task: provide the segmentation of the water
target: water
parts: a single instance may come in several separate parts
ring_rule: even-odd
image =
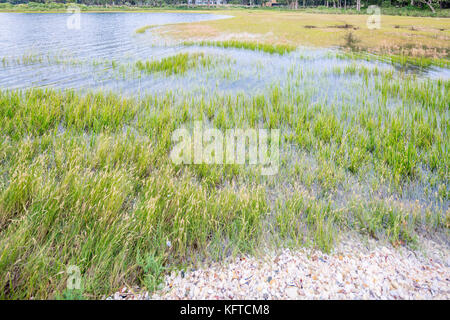
[[[356,62],[335,59],[330,50],[301,48],[290,54],[281,55],[245,50],[202,47],[188,47],[161,39],[150,29],[142,34],[135,33],[138,28],[148,25],[157,25],[229,18],[222,15],[186,13],[82,13],[79,30],[67,28],[67,21],[71,14],[7,13],[0,13],[0,88],[19,89],[32,87],[71,88],[85,90],[111,90],[127,95],[138,95],[171,91],[208,94],[214,92],[228,93],[237,91],[252,95],[264,92],[275,86],[292,86],[301,91],[312,93],[313,102],[321,100],[347,102],[354,102],[355,97],[376,98],[366,87],[360,86],[361,78],[357,75],[341,77],[333,73],[333,68],[344,68]],[[182,52],[202,52],[215,60],[212,66],[200,67],[181,75],[147,74],[137,72],[134,68],[136,61],[156,60]],[[424,77],[449,78],[449,69],[432,68],[420,75]],[[356,64],[372,68],[399,73],[389,64],[363,61]]]
[[[61,89],[108,90],[131,96],[171,92],[182,100],[186,95],[197,97],[219,94],[269,95],[277,88],[281,88],[282,94],[289,92],[289,98],[306,97],[309,103],[335,107],[333,112],[339,112],[340,107],[362,108],[372,101],[375,105],[382,100],[380,91],[375,88],[375,81],[378,76],[372,75],[366,83],[361,75],[335,72],[353,66],[364,67],[370,70],[376,68],[381,72],[392,72],[394,78],[401,76],[401,72],[388,63],[336,59],[335,51],[330,49],[299,48],[294,52],[282,55],[238,49],[191,46],[186,46],[159,38],[151,29],[140,35],[135,31],[142,26],[228,18],[220,15],[183,13],[91,13],[81,14],[81,30],[71,30],[66,27],[68,14],[32,14],[0,13],[0,89],[21,89],[33,87],[45,87]],[[148,74],[137,72],[133,67],[138,60],[156,60],[182,52],[202,52],[212,58],[214,64],[191,70],[182,75]],[[434,78],[450,79],[450,70],[440,68],[431,68],[425,71],[412,68],[408,71],[417,73],[419,79]],[[411,184],[408,199],[421,199],[425,204],[437,202],[425,196],[423,191],[429,182],[423,181]],[[392,110],[403,107],[401,99],[389,98],[385,106]],[[294,149],[287,149],[284,154],[294,163],[299,159]],[[311,157],[311,166],[317,166]],[[444,209],[448,208],[448,202],[444,202]]]

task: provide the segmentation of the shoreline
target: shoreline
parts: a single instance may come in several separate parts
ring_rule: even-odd
[[[209,300],[223,299],[238,300],[265,300],[280,299],[284,300],[327,299],[337,300],[348,299],[366,300],[371,299],[391,299],[396,300],[419,299],[450,299],[450,258],[448,245],[429,239],[422,239],[423,250],[414,250],[403,247],[394,247],[381,241],[370,239],[366,242],[364,240],[347,238],[330,254],[308,248],[287,249],[283,248],[263,255],[244,256],[228,259],[224,262],[207,264],[201,267],[190,270],[173,271],[164,277],[164,287],[155,292],[140,291],[138,287],[124,287],[105,299],[110,300],[145,300],[149,299],[176,300],[194,299]]]

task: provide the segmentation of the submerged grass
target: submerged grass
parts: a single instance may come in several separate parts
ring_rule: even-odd
[[[249,50],[260,51],[272,54],[279,54],[281,55],[296,50],[296,47],[291,45],[279,44],[275,45],[273,44],[245,41],[229,40],[227,41],[213,41],[183,42],[183,45],[190,46],[194,45],[201,46],[208,46],[226,48],[233,48],[244,49]]]
[[[106,69],[111,69],[119,74],[122,78],[131,77],[139,77],[142,73],[149,74],[161,73],[167,76],[175,74],[180,75],[184,74],[189,70],[199,68],[205,68],[217,64],[219,60],[201,52],[196,53],[180,53],[157,60],[146,61],[138,60],[134,62],[123,62],[119,60],[109,60],[105,59],[99,60],[79,60],[67,57],[52,55],[33,54],[29,53],[16,57],[6,57],[0,58],[0,67],[7,68],[13,66],[44,65],[54,65],[86,67],[90,67],[98,68],[102,71]]]
[[[147,62],[137,61],[136,64],[136,68],[141,71],[148,73],[154,73],[161,72],[167,75],[176,74],[184,74],[187,70],[195,68],[199,66],[206,67],[212,63],[212,58],[202,53],[179,53],[179,54],[172,56],[164,58],[158,61],[145,61]]]
[[[141,27],[135,30],[135,33],[140,34],[142,34],[146,32],[147,30],[157,27],[157,25],[148,25]]]
[[[450,60],[447,58],[440,58],[418,57],[409,56],[405,55],[385,54],[371,54],[364,52],[340,52],[335,55],[337,58],[344,59],[362,60],[371,61],[377,61],[386,62],[391,64],[395,66],[405,67],[412,66],[416,66],[422,68],[426,68],[431,66],[435,66],[443,68],[450,68]]]
[[[163,272],[204,259],[221,259],[231,254],[248,253],[273,241],[288,246],[309,245],[330,252],[341,231],[352,230],[397,244],[415,245],[422,230],[447,232],[449,218],[448,203],[449,133],[449,81],[435,80],[396,79],[377,72],[375,84],[381,98],[376,102],[338,108],[330,104],[311,103],[310,98],[276,86],[269,93],[248,97],[234,94],[193,96],[170,93],[145,97],[138,100],[105,93],[85,94],[49,90],[1,91],[0,97],[0,298],[50,298],[66,296],[67,267],[74,264],[80,268],[83,283],[82,298],[93,298],[108,294],[126,283],[134,283],[152,290],[158,287]],[[221,129],[250,126],[282,129],[281,162],[278,174],[273,177],[260,176],[256,166],[212,165],[178,166],[169,161],[172,131],[197,119]],[[385,102],[389,99],[399,99],[403,102],[393,107]],[[150,70],[167,71],[163,64]]]
[[[226,11],[230,12],[249,11],[249,7],[244,5],[222,6],[215,6],[193,5],[180,4],[176,5],[162,4],[160,6],[144,5],[133,5],[128,3],[124,5],[95,5],[77,4],[82,11],[91,12],[104,11],[108,12],[121,11],[153,12],[168,11],[177,11],[182,12],[191,11],[200,12],[204,11],[208,12],[215,11],[217,12]],[[22,3],[14,4],[7,2],[0,4],[0,10],[8,12],[66,12],[66,9],[72,4],[68,3],[46,2],[47,3],[34,2]],[[301,12],[327,14],[356,15],[365,15],[370,14],[363,10],[358,11],[353,8],[337,8],[321,6],[315,7],[300,7],[294,11],[288,7],[262,7],[253,7],[251,11],[274,12]],[[436,8],[434,13],[426,7],[422,8],[407,6],[409,7],[396,7],[390,5],[382,7],[383,14],[387,15],[402,16],[429,17],[450,17],[449,9],[444,9]]]

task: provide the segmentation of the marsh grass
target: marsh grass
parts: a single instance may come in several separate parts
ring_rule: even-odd
[[[28,53],[18,57],[4,57],[0,59],[2,68],[8,68],[12,66],[46,65],[50,66],[55,65],[61,66],[87,68],[92,67],[92,72],[99,74],[109,72],[114,79],[120,79],[140,78],[143,74],[150,75],[154,75],[159,74],[164,76],[177,75],[182,75],[189,71],[201,68],[207,69],[220,63],[226,61],[226,59],[219,59],[203,53],[204,52],[197,52],[195,53],[180,53],[157,60],[144,61],[140,60],[129,62],[118,60],[103,59],[85,60],[81,60],[61,55],[45,55]]]
[[[135,33],[139,34],[143,34],[144,33],[148,30],[153,28],[157,26],[158,25],[147,25],[142,27],[141,27],[135,30]]]
[[[316,78],[315,71],[290,67],[286,84],[273,84],[263,92],[255,94],[169,91],[134,99],[107,92],[87,93],[38,89],[0,91],[0,293],[0,298],[99,298],[127,284],[136,284],[151,291],[157,289],[166,273],[181,267],[196,265],[207,259],[220,260],[230,255],[252,253],[273,243],[294,247],[307,245],[328,252],[332,251],[342,232],[351,231],[397,245],[416,246],[422,232],[447,232],[450,224],[449,199],[449,126],[450,84],[449,80],[429,80],[394,72],[394,68],[370,67],[359,64],[356,60],[376,60],[406,67],[410,65],[448,67],[448,61],[398,56],[376,56],[355,51],[332,56],[348,61],[325,71],[335,82]],[[262,177],[258,165],[174,165],[169,159],[172,132],[182,126],[192,127],[194,120],[222,130],[233,128],[280,128],[282,133],[280,167],[276,177]],[[160,60],[140,61],[124,64],[119,61],[91,61],[92,65],[114,70],[126,76],[136,70],[145,74],[182,75],[196,68],[208,68],[216,61],[202,53],[181,53]],[[293,46],[240,41],[184,42],[183,44],[254,50],[281,55],[296,50]],[[352,86],[349,100],[318,95],[324,86],[345,85],[349,80]],[[82,276],[82,290],[66,291],[68,265],[79,266]],[[3,65],[45,63],[46,59],[33,53],[14,59],[3,58]],[[219,71],[224,79],[239,80],[239,73],[229,67]],[[55,59],[56,64],[71,60]]]
[[[206,67],[212,63],[212,58],[202,53],[179,53],[179,54],[172,56],[164,58],[158,61],[137,61],[135,65],[137,69],[146,73],[156,73],[161,72],[167,75],[176,74],[184,74],[188,70],[201,66]]]
[[[254,42],[246,41],[230,40],[225,41],[200,41],[192,42],[186,41],[181,44],[188,46],[196,45],[197,46],[206,46],[226,48],[233,48],[251,50],[256,51],[260,51],[272,54],[278,54],[282,55],[296,50],[295,46],[283,44],[273,44]]]
[[[5,56],[1,58],[2,66],[7,67],[15,65],[16,66],[23,65],[21,66],[26,66],[38,64],[57,65],[61,65],[80,66],[87,63],[85,60],[77,59],[72,56],[65,54],[60,53],[54,54],[45,54],[33,52],[28,52],[18,56],[14,57],[14,56],[7,57]],[[100,64],[99,62],[94,60],[91,64]]]
[[[415,57],[413,56],[393,54],[371,54],[366,52],[358,51],[352,51],[350,52],[340,52],[335,55],[338,58],[346,60],[349,59],[358,60],[373,61],[377,61],[389,63],[395,66],[399,66],[403,68],[407,68],[409,66],[416,66],[422,68],[427,68],[431,66],[435,66],[443,68],[450,68],[450,60],[446,58]]]
[[[248,12],[285,12],[291,14],[293,10],[287,7],[254,7],[249,10],[248,6],[235,5],[223,7],[219,6],[195,6],[197,5],[186,6],[186,4],[176,5],[163,5],[158,7],[141,5],[94,5],[78,4],[82,11],[90,12],[138,11],[157,12],[169,10],[176,10],[183,12],[192,10],[221,13],[225,11],[230,13],[243,11]],[[5,3],[0,3],[0,10],[8,12],[65,12],[70,4],[53,2],[39,3],[41,2],[33,2],[14,4],[7,2]],[[450,15],[447,9],[436,8],[434,13],[426,7],[422,8],[407,6],[409,7],[396,7],[389,5],[382,7],[383,14],[397,16],[426,17],[449,17]],[[294,12],[300,12],[321,14],[344,15],[367,15],[368,13],[364,10],[357,11],[356,9],[347,7],[346,9],[320,6],[314,7],[299,8]]]
[[[0,96],[0,208],[0,290],[2,298],[50,298],[71,296],[66,292],[67,266],[76,264],[81,270],[83,282],[82,298],[94,298],[110,293],[125,283],[136,283],[151,290],[157,288],[164,273],[185,264],[194,264],[205,258],[221,259],[228,255],[253,252],[271,239],[280,239],[287,246],[309,245],[330,252],[342,231],[352,230],[400,245],[414,245],[420,230],[442,230],[448,227],[448,129],[449,81],[398,79],[374,71],[370,80],[380,93],[381,100],[360,106],[342,107],[312,103],[309,97],[274,85],[269,92],[252,97],[233,94],[225,95],[181,96],[170,93],[145,97],[138,100],[101,92],[84,94],[49,90],[1,91]],[[201,119],[222,130],[235,127],[257,126],[282,129],[282,155],[280,173],[272,179],[259,176],[257,166],[176,166],[170,161],[171,133],[180,126]],[[408,194],[408,187],[417,185],[429,188],[422,195]],[[176,72],[164,63],[150,68],[159,72]],[[406,198],[421,200],[419,204],[408,206],[398,199]],[[392,107],[382,101],[401,98],[402,104]],[[349,66],[348,73],[365,72]],[[302,152],[304,156],[296,159],[296,152]]]

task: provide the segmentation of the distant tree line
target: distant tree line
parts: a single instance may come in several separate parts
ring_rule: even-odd
[[[428,8],[434,12],[436,8],[450,8],[450,0],[361,0],[276,0],[277,4],[285,6],[294,9],[298,9],[302,7],[322,7],[346,9],[352,9],[361,10],[362,6],[367,7],[370,5],[377,5],[380,7],[395,7],[415,9]],[[153,6],[157,7],[164,6],[175,6],[191,4],[195,4],[197,0],[35,0],[31,1],[25,0],[0,0],[0,3],[8,2],[12,4],[25,4],[30,2],[41,3],[74,3],[88,5],[103,5],[126,6]],[[262,6],[275,0],[224,0],[220,2],[231,4],[247,6]],[[213,5],[216,1],[203,0],[202,2]]]

